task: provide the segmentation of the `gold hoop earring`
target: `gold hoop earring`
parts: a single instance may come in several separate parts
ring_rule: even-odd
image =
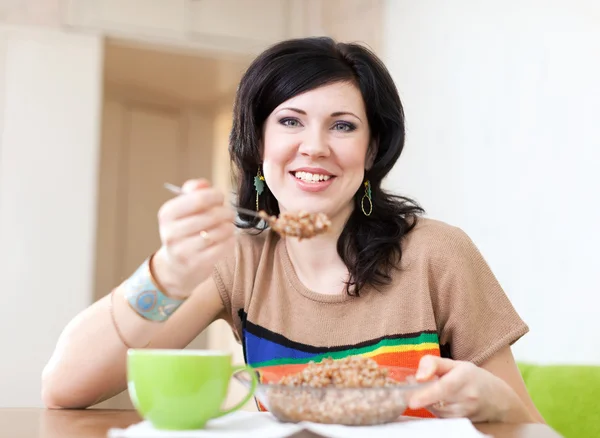
[[[361,199],[361,209],[364,215],[368,217],[369,216],[370,216],[373,210],[373,206],[371,197],[372,195],[371,190],[371,186],[369,180],[366,180],[364,183],[365,188],[365,192],[362,198]],[[368,202],[368,212],[365,206],[365,198]]]
[[[257,173],[257,174],[254,178],[254,184],[256,192],[256,211],[259,211],[259,196],[263,193],[265,185],[265,179],[261,172],[260,166]]]

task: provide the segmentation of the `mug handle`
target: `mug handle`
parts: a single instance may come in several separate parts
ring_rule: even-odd
[[[241,401],[232,407],[228,409],[219,411],[214,418],[217,418],[233,412],[239,409],[249,401],[254,395],[255,390],[258,383],[258,379],[255,372],[250,366],[246,365],[240,365],[232,367],[232,375],[238,372],[242,371],[246,371],[250,375],[251,379],[251,385],[248,392]]]

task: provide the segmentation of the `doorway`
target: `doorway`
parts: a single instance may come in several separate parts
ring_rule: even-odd
[[[158,209],[172,195],[162,187],[165,181],[180,185],[188,178],[205,177],[226,193],[230,193],[230,164],[227,150],[233,99],[237,84],[249,62],[245,57],[235,58],[132,43],[118,40],[106,40],[104,56],[104,80],[96,246],[95,300],[103,297],[130,275],[140,263],[160,246],[157,218]],[[187,348],[217,348],[231,350],[237,363],[243,361],[242,353],[226,323],[219,320],[196,338]],[[96,406],[100,408],[132,408],[126,391]]]

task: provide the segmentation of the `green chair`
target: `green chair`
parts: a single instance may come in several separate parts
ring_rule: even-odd
[[[536,406],[548,424],[555,430],[566,438],[600,438],[600,366],[566,365],[537,365],[529,363],[517,363],[529,392]]]

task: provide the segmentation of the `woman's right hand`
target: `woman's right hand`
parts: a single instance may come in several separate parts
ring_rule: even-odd
[[[173,297],[190,298],[164,323],[157,323],[140,317],[127,302],[122,284],[74,317],[61,334],[55,349],[42,374],[42,398],[47,407],[79,408],[91,406],[126,389],[126,353],[128,345],[140,347],[151,341],[154,348],[180,349],[185,347],[213,322],[223,310],[223,303],[217,286],[211,276],[213,267],[224,255],[233,253],[235,228],[233,224],[234,210],[224,205],[224,195],[203,180],[187,181],[183,187],[184,193],[171,199],[162,206],[158,216],[162,246],[151,259],[151,269],[163,292]]]
[[[205,180],[189,180],[182,187],[183,194],[175,197],[163,204],[158,213],[159,229],[162,246],[152,258],[151,269],[154,276],[160,285],[164,293],[174,298],[187,298],[197,286],[209,277],[215,264],[224,256],[233,252],[235,238],[234,209],[224,206],[224,196],[220,191],[214,188]]]

